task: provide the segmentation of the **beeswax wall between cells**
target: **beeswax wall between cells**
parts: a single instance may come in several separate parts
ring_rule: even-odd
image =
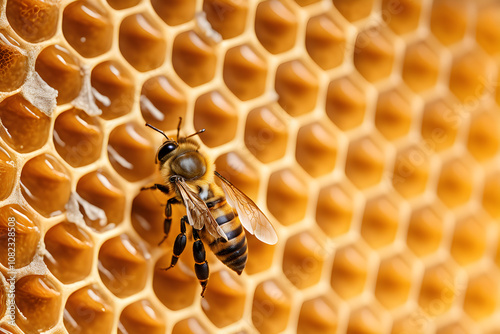
[[[0,328],[7,333],[426,333],[496,333],[500,331],[500,61],[500,2],[493,0],[320,0],[190,0],[186,1],[128,0],[29,1],[5,0],[0,2],[0,235],[1,251]],[[273,222],[280,240],[272,247],[248,235],[249,259],[243,275],[237,276],[209,253],[210,279],[204,300],[194,272],[190,245],[175,269],[167,271],[183,208],[175,206],[172,232],[161,246],[166,195],[139,189],[159,180],[153,156],[164,137],[144,126],[145,121],[174,136],[179,117],[183,117],[183,135],[206,128],[199,138],[204,150],[214,159],[219,172],[255,200]],[[15,221],[15,256],[9,256],[9,230]],[[11,310],[11,290],[15,289],[15,308]]]

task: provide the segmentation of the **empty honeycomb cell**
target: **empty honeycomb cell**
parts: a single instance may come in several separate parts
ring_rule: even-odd
[[[364,306],[360,308],[353,310],[350,315],[346,332],[348,334],[380,334],[385,333],[381,317],[379,313],[367,306]]]
[[[227,269],[223,269],[210,274],[210,279],[208,287],[206,291],[205,296],[201,301],[201,308],[210,321],[219,328],[225,327],[241,319],[245,308],[246,292],[242,283],[236,274],[230,273]]]
[[[412,105],[411,96],[396,88],[387,91],[381,92],[378,98],[375,117],[375,125],[384,137],[389,140],[395,140],[405,136],[409,132],[412,120]]]
[[[324,126],[319,122],[306,125],[299,129],[297,137],[296,149],[295,156],[297,161],[302,168],[313,177],[319,177],[330,173],[334,168],[336,163],[337,149],[337,140],[335,134],[329,129]]]
[[[390,196],[390,194],[384,194],[384,195],[368,200],[365,206],[361,227],[361,235],[370,246],[375,249],[390,245],[395,240],[399,222],[399,205]]]
[[[53,327],[57,324],[61,310],[62,298],[61,293],[56,287],[52,280],[46,276],[38,275],[28,275],[21,278],[16,282],[15,291],[15,301],[17,312],[15,322],[24,333],[38,333],[43,332]]]
[[[74,167],[79,167],[87,165],[97,160],[100,156],[103,139],[102,127],[96,117],[90,116],[82,110],[72,108],[60,114],[57,118],[54,125],[53,135],[54,145],[56,150],[63,159],[69,164]]]
[[[223,68],[223,78],[226,85],[240,100],[245,101],[255,98],[263,94],[266,88],[267,67],[267,63],[248,43],[231,48],[226,53]]]
[[[353,60],[354,65],[358,72],[367,80],[372,83],[380,81],[387,78],[391,75],[393,69],[395,54],[394,45],[392,41],[386,36],[387,34],[383,29],[369,29],[360,32],[356,39]]]
[[[484,181],[484,188],[482,198],[482,206],[493,218],[498,219],[500,216],[500,171],[496,170],[487,174]]]
[[[372,10],[374,0],[333,0],[333,3],[336,8],[348,21],[353,22],[365,18],[369,16]]]
[[[361,87],[349,77],[343,77],[331,82],[328,87],[326,102],[326,114],[335,125],[341,130],[346,131],[362,125],[367,105],[366,104],[366,97],[364,89]]]
[[[76,186],[76,190],[80,199],[80,210],[84,217],[86,224],[96,231],[101,232],[111,229],[120,224],[124,217],[125,195],[118,182],[112,178],[109,173],[100,169],[89,173],[81,177]]]
[[[430,30],[441,43],[447,46],[458,42],[464,38],[468,23],[468,14],[471,8],[472,2],[465,0],[461,0],[457,1],[453,0],[433,0],[432,9],[430,19]]]
[[[437,84],[439,75],[440,63],[441,62],[439,53],[435,50],[435,46],[430,45],[425,41],[419,41],[408,46],[403,61],[402,78],[405,82],[414,92],[419,93],[429,89],[433,87]]]
[[[151,0],[151,4],[157,15],[166,23],[171,26],[179,25],[180,24],[185,23],[191,20],[195,17],[196,5],[196,0]]]
[[[143,13],[138,13],[124,18],[120,25],[119,34],[119,47],[122,55],[134,68],[141,72],[149,71],[157,68],[163,64],[166,54],[166,41],[158,25],[154,23],[148,15]]]
[[[266,0],[266,1],[259,3],[255,12],[255,35],[261,44],[272,54],[278,54],[290,50],[295,44],[297,33],[297,18],[293,11],[283,2],[279,0]]]
[[[417,29],[419,24],[422,6],[422,0],[401,0],[397,1],[389,0],[383,0],[382,5],[382,9],[380,13],[384,21],[392,30],[398,34],[405,34]]]
[[[5,10],[6,15],[10,25],[16,32],[20,36],[27,41],[33,43],[41,42],[51,38],[56,32],[58,23],[59,11],[59,7],[57,3],[41,0],[31,0],[27,1],[15,0],[8,0]]]
[[[240,35],[244,32],[248,13],[248,6],[247,2],[235,0],[204,0],[203,5],[203,10],[205,13],[208,21],[213,29],[221,35],[223,39],[229,39]]]
[[[270,176],[267,191],[267,208],[278,221],[284,225],[290,225],[298,222],[304,218],[306,213],[308,198],[307,185],[292,169],[284,169],[275,172]]]
[[[286,242],[283,258],[282,268],[283,272],[290,282],[298,288],[303,289],[314,285],[319,282],[323,267],[324,259],[327,254],[323,247],[315,237],[309,232],[303,232],[289,238]]]
[[[43,49],[37,57],[35,65],[35,70],[47,84],[58,91],[57,102],[60,105],[70,102],[78,96],[83,84],[83,73],[78,58],[72,54],[69,50],[58,44],[54,44]]]
[[[129,8],[135,6],[141,2],[141,0],[107,0],[107,3],[113,8],[119,10]]]
[[[23,53],[20,43],[10,36],[7,32],[0,28],[0,91],[11,91],[20,87],[23,83],[26,77],[27,71],[27,58]]]
[[[199,96],[196,100],[194,108],[194,126],[196,130],[204,128],[207,130],[200,137],[204,144],[210,147],[220,146],[232,140],[236,134],[238,118],[238,112],[234,105],[219,92],[217,91],[212,91]]]
[[[298,320],[297,329],[297,334],[309,334],[332,333],[336,332],[338,328],[339,317],[337,309],[329,299],[324,296],[320,296],[306,301],[302,304]]]
[[[179,118],[185,116],[187,109],[187,100],[184,92],[179,89],[172,81],[163,75],[159,75],[148,79],[143,85],[140,97],[140,107],[143,118],[148,123],[164,131],[172,130],[176,128]]]
[[[172,253],[168,252],[159,259],[155,265],[152,284],[156,296],[165,306],[171,310],[181,310],[192,305],[200,290],[199,285],[193,270],[189,268],[180,260],[174,269],[166,270],[164,269],[170,266]],[[205,296],[207,295],[213,284],[211,276]],[[187,249],[183,253],[190,253],[191,249]]]
[[[96,3],[85,0],[80,0],[69,4],[64,8],[62,23],[62,31],[66,40],[78,53],[84,57],[89,58],[98,56],[106,52],[111,48],[113,36],[113,25],[105,9]]]
[[[213,79],[216,68],[216,55],[214,47],[205,41],[195,32],[191,30],[177,35],[173,43],[172,58],[172,65],[175,71],[181,79],[191,87],[199,86]]]
[[[101,118],[108,120],[116,118],[129,113],[134,102],[134,80],[132,76],[122,64],[116,61],[113,60],[100,63],[93,68],[91,75],[91,84],[94,101],[98,108],[102,111]]]
[[[26,162],[23,168],[20,179],[21,193],[29,204],[39,213],[45,217],[50,217],[58,215],[65,212],[65,206],[70,197],[71,189],[71,179],[68,170],[56,158],[49,154],[45,153],[37,156]]]
[[[288,292],[283,289],[277,281],[273,280],[267,280],[258,285],[255,290],[252,306],[252,320],[253,324],[260,333],[281,333],[287,326],[290,314],[291,306],[291,299]]]
[[[46,142],[48,138],[50,129],[50,118],[25,99],[19,94],[15,94],[4,99],[0,104],[0,116],[1,122],[0,131],[0,135],[4,142],[17,151],[21,153],[31,152],[43,146]]]
[[[107,12],[97,3],[91,2],[87,0],[81,0],[69,4],[64,9],[62,23],[62,31],[67,42],[80,54],[84,57],[89,58],[96,57],[108,51],[111,47],[113,36],[113,26]]]
[[[162,316],[151,303],[148,299],[142,299],[131,304],[124,308],[120,316],[118,327],[118,334],[139,333],[161,334],[165,333],[166,326],[162,317]]]
[[[500,26],[496,23],[500,21],[500,6],[496,3],[492,1],[492,2],[479,8],[476,26],[476,41],[485,51],[492,55],[500,53]]]
[[[114,294],[119,297],[124,297],[129,296],[142,290],[146,283],[149,254],[144,245],[131,239],[126,233],[108,240],[100,247],[98,268],[101,279],[108,289]]]
[[[412,284],[411,275],[412,277],[412,264],[401,255],[397,255],[397,256],[385,259],[381,262],[378,272],[374,294],[378,301],[387,309],[393,309],[403,305],[409,298],[410,291]]]
[[[143,240],[155,247],[162,239],[164,214],[165,208],[161,206],[166,204],[166,197],[161,192],[145,191],[141,191],[134,199],[132,203],[131,218],[131,223],[134,229]]]
[[[394,169],[392,180],[393,187],[405,198],[411,198],[423,193],[426,189],[431,167],[430,168],[429,153],[422,145],[410,145],[412,146],[402,148],[397,154]]]
[[[180,321],[175,324],[172,330],[172,334],[207,334],[211,332],[195,317],[189,317],[191,318],[184,319]]]
[[[411,251],[419,257],[430,255],[437,251],[442,241],[444,233],[443,214],[435,205],[428,205],[415,209],[412,213],[410,217],[406,242]]]
[[[286,125],[281,119],[277,117],[274,108],[269,106],[264,106],[253,109],[249,112],[246,121],[244,140],[248,150],[262,162],[267,163],[282,158],[285,154],[288,137],[288,131]]]
[[[465,159],[459,158],[455,158],[444,163],[442,167],[440,176],[439,178],[436,192],[441,201],[450,208],[454,208],[458,206],[463,205],[469,200],[472,192],[473,184],[473,172],[469,162]]]
[[[246,233],[247,244],[248,250],[248,257],[245,269],[245,272],[250,275],[262,272],[272,267],[274,254],[275,246],[264,243],[249,233]]]
[[[498,109],[491,110],[491,112],[489,107],[488,110],[482,111],[472,116],[470,126],[467,146],[469,151],[475,159],[481,162],[495,157],[499,151],[500,143],[500,113]]]
[[[86,334],[97,333],[108,334],[112,332],[114,314],[114,306],[110,297],[105,294],[97,284],[92,284],[79,289],[71,294],[68,298],[64,309],[63,318],[64,325],[67,331],[71,334]]]
[[[422,118],[422,123],[421,134],[424,141],[422,147],[431,152],[434,151],[440,151],[451,147],[454,143],[457,136],[458,129],[461,123],[463,116],[459,114],[452,100],[446,97],[442,97],[427,103],[424,107]]]
[[[25,208],[17,204],[11,204],[0,208],[0,245],[4,251],[0,252],[0,262],[4,267],[9,268],[12,261],[15,268],[21,268],[30,264],[34,257],[37,251],[38,244],[40,237],[40,231],[32,214]],[[12,242],[12,228],[14,228],[15,254],[14,261],[8,257],[12,245],[8,244]]]
[[[235,152],[229,152],[218,157],[215,161],[215,165],[217,170],[220,174],[248,196],[254,200],[256,200],[258,194],[260,175],[241,155]]]
[[[486,89],[491,89],[487,80],[488,68],[487,70],[488,59],[486,55],[478,50],[477,50],[460,55],[453,60],[450,75],[449,87],[451,92],[463,103],[471,103],[479,99],[484,93]]]
[[[498,285],[499,277],[498,273],[494,271],[479,273],[470,278],[465,293],[463,309],[470,317],[476,321],[480,321],[489,317],[496,311],[499,301],[498,295],[499,291]]]
[[[456,222],[451,245],[450,254],[458,264],[464,266],[480,260],[484,255],[487,245],[487,224],[486,226],[487,218],[477,215],[467,217]]]
[[[354,245],[349,245],[345,247],[338,249],[335,254],[332,270],[331,279],[331,285],[333,289],[342,299],[347,300],[359,295],[364,291],[368,273],[368,254]]]
[[[72,283],[83,279],[89,275],[92,269],[93,255],[93,241],[87,232],[83,229],[75,224],[66,222],[61,222],[47,231],[44,238],[46,251],[44,258],[45,263],[54,276],[64,283]],[[78,262],[78,266],[74,265]]]
[[[16,180],[16,176],[17,170],[16,164],[10,153],[1,146],[0,147],[0,178],[2,181],[0,187],[0,200],[3,200],[9,196],[14,186]]]
[[[155,170],[154,157],[156,149],[153,142],[152,133],[144,125],[140,125],[134,122],[129,122],[115,127],[110,134],[107,148],[109,161],[115,170],[123,177],[129,181],[134,182],[140,180],[153,174]]]
[[[426,269],[422,278],[418,300],[418,303],[422,311],[426,314],[432,317],[437,317],[447,312],[451,307],[457,297],[465,291],[462,290],[466,287],[460,285],[463,284],[456,275],[456,273],[448,263],[441,263]]]
[[[305,41],[305,47],[310,57],[324,70],[328,70],[341,65],[344,60],[344,55],[346,51],[346,35],[342,28],[327,14],[323,14],[311,18],[307,23]]]
[[[318,77],[309,69],[305,65],[301,60],[294,60],[281,64],[276,70],[275,87],[276,93],[279,95],[278,102],[285,111],[292,116],[299,116],[311,111],[315,108],[318,94]]]
[[[384,165],[384,153],[377,142],[369,136],[352,141],[349,146],[346,159],[345,174],[357,188],[364,189],[376,185],[381,181],[383,175]]]
[[[346,233],[350,230],[354,208],[353,198],[351,192],[346,190],[344,186],[339,184],[334,184],[325,187],[320,190],[318,196],[316,210],[316,221],[319,226],[328,237],[333,238],[338,237]]]

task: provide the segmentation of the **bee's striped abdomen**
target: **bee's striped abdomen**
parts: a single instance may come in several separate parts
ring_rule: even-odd
[[[218,224],[226,234],[228,241],[221,239],[214,239],[212,236],[211,240],[207,240],[210,236],[206,233],[201,233],[203,234],[202,238],[208,242],[209,246],[215,255],[227,266],[239,274],[242,272],[245,267],[247,259],[247,242],[243,228],[239,219],[224,198],[221,198],[215,201],[207,202],[207,205],[210,209],[213,216]]]

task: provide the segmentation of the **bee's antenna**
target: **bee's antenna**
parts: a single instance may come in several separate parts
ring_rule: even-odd
[[[144,124],[148,127],[149,127],[165,136],[165,137],[167,140],[171,140],[164,132],[148,123]]]
[[[186,139],[191,137],[202,133],[206,131],[206,129],[202,128],[204,129],[199,130],[196,132],[186,137]]]
[[[182,120],[182,117],[179,117],[179,122],[177,128],[177,140],[179,140],[179,137]]]

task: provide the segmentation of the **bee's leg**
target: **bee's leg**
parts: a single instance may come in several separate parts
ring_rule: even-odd
[[[169,189],[166,185],[160,184],[154,184],[153,186],[147,187],[143,187],[140,189],[141,191],[148,190],[159,190],[164,193],[167,194],[169,194]]]
[[[187,240],[186,234],[186,230],[187,216],[184,216],[181,220],[181,233],[178,234],[174,243],[173,249],[173,253],[170,266],[162,269],[167,270],[174,267],[185,248]]]
[[[201,285],[202,289],[201,296],[204,297],[204,293],[206,289],[208,281],[209,273],[209,268],[208,263],[206,260],[206,255],[204,246],[196,230],[193,227],[193,236],[194,240],[193,247],[193,254],[195,262],[195,272],[198,279]]]
[[[172,219],[172,204],[177,204],[181,203],[176,199],[178,198],[173,197],[168,200],[165,209],[164,229],[164,235],[163,239],[159,242],[158,246],[160,246],[167,238],[170,230]],[[181,218],[181,227],[183,223]]]

